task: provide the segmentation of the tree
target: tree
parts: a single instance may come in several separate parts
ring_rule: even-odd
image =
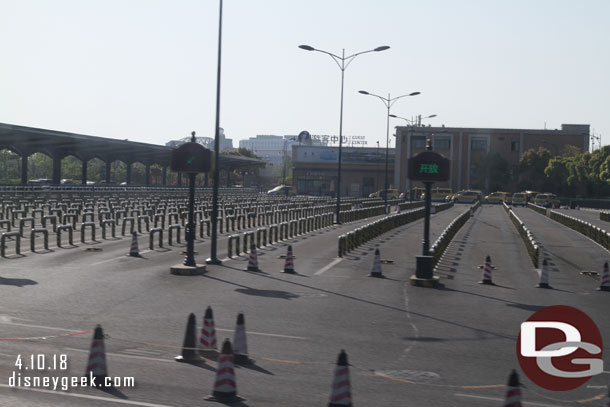
[[[519,189],[541,190],[544,189],[546,179],[544,171],[548,164],[551,157],[550,151],[546,148],[540,147],[538,150],[530,149],[522,154],[519,164]]]
[[[493,152],[485,155],[476,165],[473,174],[475,178],[473,185],[475,188],[493,191],[503,190],[506,185],[510,183],[510,171],[508,162],[497,152]]]

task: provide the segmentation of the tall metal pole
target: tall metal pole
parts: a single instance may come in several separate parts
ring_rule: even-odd
[[[211,252],[210,257],[206,261],[207,264],[213,264],[217,265],[221,264],[221,260],[217,258],[217,229],[218,207],[219,170],[219,153],[220,149],[219,142],[219,131],[220,127],[219,123],[220,101],[221,69],[222,22],[223,0],[220,0],[219,21],[218,51],[217,72],[216,112],[215,129],[215,146],[214,155],[215,159],[214,166],[214,178],[211,223],[212,228],[211,239]]]
[[[389,144],[389,129],[390,109],[391,105],[389,102],[387,105],[387,123],[386,146],[385,168],[384,181],[384,205],[385,213],[388,214],[388,187],[389,189],[388,182],[388,178]],[[387,101],[391,100],[389,92]]]
[[[342,50],[341,69],[341,87],[340,110],[339,147],[338,156],[338,168],[337,185],[336,192],[337,196],[336,205],[336,217],[335,224],[341,224],[340,215],[340,207],[341,185],[341,177],[342,155],[342,127],[343,111],[344,89],[345,56],[345,49]]]
[[[194,224],[195,186],[195,181],[196,173],[189,173],[189,210],[188,214],[187,235],[187,245],[186,254],[184,262],[184,266],[196,267],[194,256],[195,222]]]

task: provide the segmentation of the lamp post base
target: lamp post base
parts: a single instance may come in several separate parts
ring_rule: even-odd
[[[439,277],[433,275],[433,256],[416,256],[416,270],[415,275],[411,276],[410,283],[414,286],[432,288],[436,287],[439,281]]]
[[[206,264],[211,265],[221,265],[222,263],[222,261],[220,259],[216,258],[209,258],[207,259],[206,260]]]
[[[197,264],[194,266],[187,266],[183,264],[179,264],[171,267],[170,269],[170,273],[176,275],[188,275],[192,276],[196,275],[200,275],[206,272],[206,266],[201,264]]]

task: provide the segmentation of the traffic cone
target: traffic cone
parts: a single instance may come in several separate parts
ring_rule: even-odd
[[[234,332],[233,345],[233,352],[235,363],[240,364],[247,364],[251,362],[248,356],[247,344],[245,326],[245,320],[244,315],[241,311],[238,315],[237,320],[236,327]]]
[[[493,285],[493,283],[491,273],[492,269],[490,256],[488,255],[485,260],[485,263],[483,269],[483,276],[481,281],[479,282],[480,284]]]
[[[608,262],[605,262],[604,265],[604,270],[603,268],[600,284],[600,288],[599,286],[598,290],[603,291],[610,291],[610,273],[608,267]]]
[[[375,251],[373,266],[369,276],[373,277],[377,277],[381,278],[384,277],[381,270],[380,261],[380,252],[378,248]]]
[[[198,361],[202,360],[198,356],[195,351],[196,342],[196,320],[195,316],[192,312],[188,318],[186,330],[184,339],[183,343],[182,354],[173,358],[178,362],[185,362],[189,363]]]
[[[549,278],[548,266],[547,261],[548,260],[544,259],[542,264],[540,276],[540,281],[538,285],[535,287],[540,288],[546,288],[548,289],[553,288],[548,284]]]
[[[292,247],[290,244],[287,249],[287,252],[285,260],[285,264],[283,272],[286,273],[294,274],[295,273],[294,264],[294,258],[293,254]]]
[[[137,232],[134,231],[132,234],[132,238],[131,247],[129,254],[129,256],[134,257],[141,257],[139,253],[138,242],[137,236]]]
[[[336,366],[332,386],[329,404],[328,405],[329,407],[352,406],[348,366],[347,355],[344,350],[341,350]]]
[[[247,269],[249,271],[257,271],[255,272],[261,271],[258,267],[256,248],[256,246],[255,245],[251,245],[251,250],[248,264]]]
[[[107,369],[105,354],[104,337],[102,327],[98,324],[95,329],[90,351],[87,367],[85,375],[87,378],[87,382],[91,385],[95,385],[95,387],[104,387],[104,381],[108,374]]]
[[[505,400],[503,406],[506,407],[521,407],[521,393],[519,380],[517,372],[514,370],[512,370],[506,390]]]
[[[234,364],[232,348],[229,339],[225,339],[222,347],[222,351],[219,356],[214,387],[212,395],[205,398],[206,400],[215,401],[223,403],[229,403],[241,400],[244,400],[237,396],[236,382],[234,368]]]
[[[200,353],[209,356],[216,355],[218,351],[217,348],[217,344],[214,320],[213,316],[213,312],[210,306],[208,306],[205,313],[203,320],[203,324],[201,330],[201,335],[197,346]]]

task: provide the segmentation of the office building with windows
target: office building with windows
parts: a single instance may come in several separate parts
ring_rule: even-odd
[[[560,155],[566,146],[575,146],[583,152],[589,151],[590,135],[590,125],[562,124],[561,129],[550,130],[534,129],[465,128],[452,127],[398,126],[395,133],[397,156],[393,181],[401,193],[423,185],[419,182],[410,182],[407,177],[407,159],[425,150],[426,140],[431,138],[433,149],[451,160],[451,171],[449,181],[434,186],[448,187],[456,191],[467,189],[482,189],[489,193],[485,175],[479,169],[478,165],[484,157],[491,153],[496,153],[508,164],[511,174],[516,174],[520,159],[523,153],[531,149],[537,150],[541,147],[548,149],[553,156]],[[513,181],[512,189],[517,188]]]

